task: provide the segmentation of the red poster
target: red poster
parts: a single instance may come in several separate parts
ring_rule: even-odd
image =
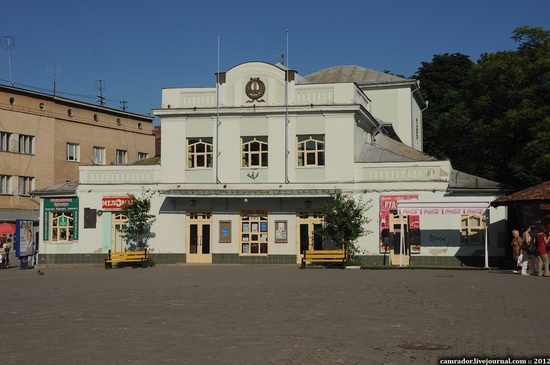
[[[418,200],[418,195],[390,195],[386,196],[380,196],[380,230],[379,253],[389,253],[390,247],[390,229],[389,225],[390,215],[390,211],[396,211],[397,209],[396,205],[399,200]],[[409,216],[409,226],[411,232],[417,232],[412,234],[413,240],[411,243],[411,253],[420,253],[419,226],[419,216]],[[414,243],[414,237],[417,236],[416,243]]]

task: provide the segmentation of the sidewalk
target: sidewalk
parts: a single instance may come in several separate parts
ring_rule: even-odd
[[[548,354],[547,343],[548,326],[542,314],[550,298],[550,278],[527,277],[503,271],[437,270],[381,270],[299,269],[293,266],[247,266],[235,265],[185,266],[141,269],[48,268],[29,270],[0,270],[0,287],[3,293],[2,304],[6,326],[2,340],[1,364],[96,364],[100,363],[163,364],[437,364],[439,358],[459,358],[473,356],[494,358],[525,357]]]

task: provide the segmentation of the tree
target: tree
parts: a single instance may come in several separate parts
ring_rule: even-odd
[[[349,258],[355,259],[359,251],[356,241],[360,237],[372,233],[372,231],[367,230],[366,226],[370,221],[366,213],[371,206],[361,200],[357,201],[350,195],[344,194],[341,190],[337,190],[337,192],[332,196],[332,200],[327,203],[323,208],[325,225],[324,230],[324,235],[329,238],[337,244],[345,248]]]
[[[534,28],[525,26],[514,30],[512,38],[519,43],[517,50],[483,54],[477,64],[472,63],[467,56],[456,54],[435,55],[431,63],[423,63],[416,76],[420,80],[425,98],[430,101],[430,107],[424,114],[424,152],[439,158],[448,158],[455,169],[496,181],[517,188],[524,188],[550,179],[548,163],[550,159],[550,145],[548,141],[548,117],[550,110],[550,32],[538,27]]]
[[[465,86],[470,72],[474,66],[469,56],[457,53],[451,54],[434,55],[431,62],[423,62],[414,78],[421,80],[421,90],[430,107],[423,114],[424,144],[424,152],[438,158],[449,158],[453,151],[460,151],[464,149],[460,144],[460,139],[456,138],[458,131],[467,130],[468,119],[464,118],[467,114],[465,110],[464,98]],[[463,153],[456,153],[455,156],[461,156]]]
[[[130,251],[143,250],[148,249],[148,240],[156,236],[152,231],[151,233],[151,227],[155,220],[155,216],[150,214],[149,213],[151,206],[151,194],[142,194],[141,198],[131,194],[127,194],[131,199],[123,208],[124,213],[128,219],[127,227],[123,234],[123,238],[127,240]]]

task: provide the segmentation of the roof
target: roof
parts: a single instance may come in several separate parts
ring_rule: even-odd
[[[46,100],[59,104],[68,105],[73,105],[77,107],[90,109],[134,119],[138,119],[144,122],[153,123],[155,117],[153,116],[135,113],[124,110],[117,109],[101,105],[89,103],[84,101],[62,97],[58,95],[54,95],[22,88],[0,84],[0,92],[3,92]]]
[[[56,184],[48,186],[44,188],[33,190],[30,194],[38,196],[45,195],[53,195],[51,196],[60,195],[75,195],[79,182],[77,181],[67,181],[65,182]]]
[[[501,190],[505,188],[501,183],[490,180],[473,175],[453,169],[451,173],[448,190],[459,189],[464,189],[497,190]]]
[[[497,199],[490,204],[493,206],[511,205],[518,203],[550,203],[550,180],[529,188],[513,193]]]
[[[140,160],[135,161],[131,163],[125,164],[128,165],[160,165],[161,163],[161,157],[159,156],[154,156],[156,157],[152,157]]]
[[[362,149],[355,162],[361,162],[365,163],[370,162],[397,162],[420,161],[436,161],[437,159],[421,152],[401,142],[397,141],[379,132],[374,138],[374,144],[365,143],[362,147]]]
[[[310,83],[334,83],[353,82],[359,85],[378,84],[402,83],[406,82],[409,83],[414,82],[414,80],[408,79],[377,71],[356,65],[350,66],[335,66],[311,74],[303,77]]]

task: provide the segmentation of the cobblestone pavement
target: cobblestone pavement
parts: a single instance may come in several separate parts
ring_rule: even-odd
[[[2,316],[0,364],[376,364],[437,364],[439,358],[458,358],[474,356],[494,358],[518,357],[523,358],[550,354],[550,338],[544,309],[550,301],[550,278],[518,275],[503,271],[439,270],[379,270],[299,269],[295,266],[193,266],[183,265],[143,269],[59,268],[42,268],[43,275],[38,275],[38,270],[0,269]]]

